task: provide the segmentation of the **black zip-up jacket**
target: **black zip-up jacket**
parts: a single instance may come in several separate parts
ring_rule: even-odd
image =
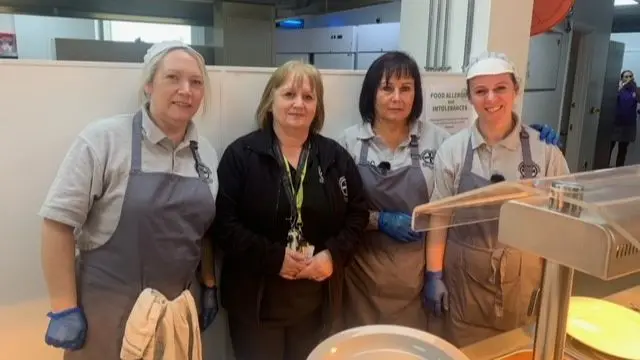
[[[310,135],[311,148],[305,178],[303,182],[304,194],[302,213],[304,237],[315,246],[315,254],[327,248],[333,258],[334,273],[328,281],[320,283],[309,280],[285,280],[278,276],[283,263],[291,208],[285,193],[281,169],[273,150],[275,135],[272,129],[255,131],[236,140],[225,150],[218,167],[219,188],[216,205],[217,209],[216,218],[211,234],[214,243],[223,252],[222,276],[220,284],[222,303],[232,317],[252,318],[266,321],[263,307],[273,308],[273,303],[279,303],[295,312],[292,302],[303,303],[299,311],[311,311],[303,306],[315,302],[322,303],[329,322],[335,323],[340,311],[343,269],[360,241],[368,221],[368,205],[358,169],[350,154],[335,141],[318,134]],[[296,319],[273,319],[282,324]]]

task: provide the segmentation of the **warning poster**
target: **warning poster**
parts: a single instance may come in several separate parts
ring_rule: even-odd
[[[428,88],[426,96],[425,106],[426,118],[435,124],[440,126],[452,134],[468,126],[471,113],[471,106],[467,99],[465,87],[435,85]]]

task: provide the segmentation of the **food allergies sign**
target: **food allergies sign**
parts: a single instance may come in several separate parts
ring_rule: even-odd
[[[429,88],[426,98],[426,105],[425,107],[427,119],[446,130],[452,134],[468,126],[471,113],[471,106],[467,100],[466,89],[463,87],[435,85]]]

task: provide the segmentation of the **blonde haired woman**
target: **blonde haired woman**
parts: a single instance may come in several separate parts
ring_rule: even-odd
[[[215,209],[217,155],[209,143],[201,136],[192,120],[208,97],[208,79],[203,59],[195,50],[179,42],[166,42],[151,46],[144,59],[143,104],[135,114],[121,115],[91,123],[76,138],[63,161],[40,212],[44,220],[42,234],[43,267],[51,302],[50,321],[45,338],[47,344],[65,349],[64,359],[147,359],[154,355],[156,336],[151,336],[148,344],[131,335],[137,333],[155,334],[164,339],[164,353],[172,358],[201,358],[197,316],[194,301],[188,289],[203,255],[203,281],[209,286],[204,293],[208,298],[205,311],[210,322],[216,311],[211,251],[202,251],[202,236],[213,221]],[[74,268],[74,249],[79,248],[79,260]],[[163,313],[162,320],[157,318],[155,309]]]
[[[338,143],[319,134],[324,121],[323,86],[320,74],[313,66],[294,61],[284,64],[273,73],[265,88],[256,114],[260,129],[236,140],[224,151],[218,171],[220,189],[217,200],[218,210],[213,237],[224,253],[221,284],[221,299],[229,317],[229,328],[235,355],[237,360],[304,360],[339,314],[341,277],[342,269],[368,223],[368,209],[360,177],[353,159]]]

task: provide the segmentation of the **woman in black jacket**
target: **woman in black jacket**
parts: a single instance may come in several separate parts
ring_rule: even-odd
[[[257,112],[260,129],[236,140],[224,152],[218,168],[219,188],[214,238],[224,255],[221,284],[222,304],[228,312],[230,334],[235,355],[238,360],[304,360],[310,352],[330,331],[340,313],[342,270],[357,244],[368,222],[368,210],[361,179],[353,159],[338,143],[319,134],[324,120],[323,86],[320,74],[313,66],[293,61],[283,65],[274,72],[263,93]]]

